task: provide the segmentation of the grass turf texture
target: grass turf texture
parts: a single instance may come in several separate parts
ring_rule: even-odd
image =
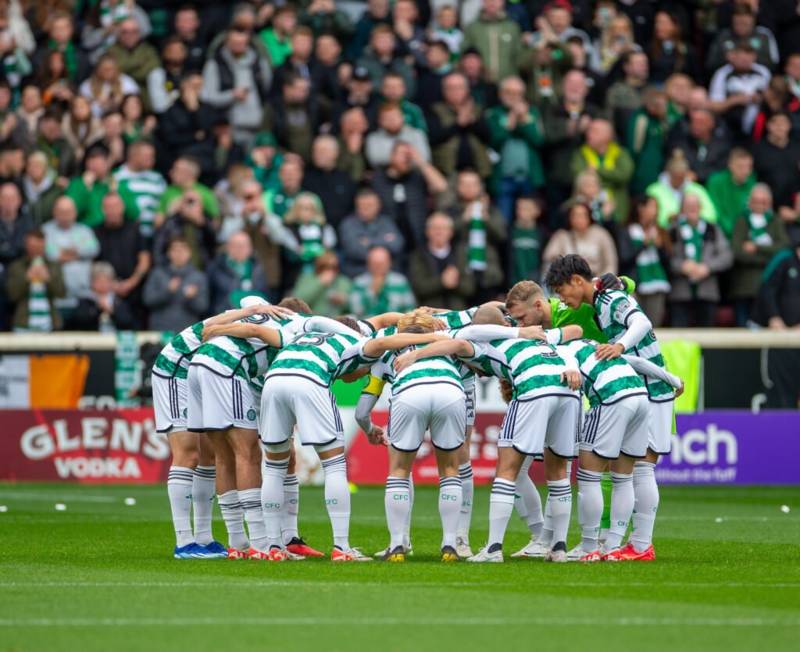
[[[225,650],[256,649],[325,651],[398,650],[621,650],[795,650],[800,627],[800,488],[664,487],[656,534],[658,562],[647,564],[547,564],[540,560],[510,560],[498,565],[443,564],[438,561],[439,525],[435,489],[417,487],[412,535],[415,553],[405,564],[370,563],[333,565],[327,559],[281,564],[247,561],[180,561],[171,559],[173,537],[164,487],[82,487],[74,485],[0,485],[0,503],[9,509],[0,515],[0,650],[149,650]],[[387,544],[382,488],[363,488],[353,496],[352,543],[371,553]],[[320,488],[301,489],[301,531],[310,543],[327,550],[330,532]],[[486,537],[488,490],[477,490],[472,541],[476,548]],[[526,529],[514,516],[505,542],[508,554],[527,542]],[[223,526],[215,512],[216,536],[224,542]],[[123,504],[127,496],[136,497],[135,507]],[[794,507],[788,515],[780,510],[783,503]],[[53,509],[58,501],[67,505],[65,512]],[[574,522],[571,540],[579,535]]]

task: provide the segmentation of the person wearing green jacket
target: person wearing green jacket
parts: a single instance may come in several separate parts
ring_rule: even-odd
[[[340,273],[338,258],[333,252],[325,252],[315,260],[314,269],[305,272],[300,275],[291,293],[295,297],[304,301],[309,305],[312,313],[334,317],[347,313],[349,297],[352,289],[352,281],[346,276]]]
[[[499,92],[500,103],[487,112],[487,122],[489,129],[491,146],[500,156],[492,171],[492,184],[498,207],[509,223],[514,219],[514,204],[517,197],[529,194],[544,185],[544,173],[539,151],[544,141],[541,117],[537,109],[525,101],[525,85],[521,78],[512,75],[501,82]]]
[[[504,9],[504,0],[483,0],[479,18],[466,27],[462,44],[462,52],[474,47],[479,51],[484,61],[488,80],[496,83],[508,76],[517,74],[517,65],[522,45],[521,32],[518,24],[508,17]]]
[[[627,124],[626,145],[634,160],[635,170],[630,185],[630,190],[633,195],[641,195],[650,184],[656,181],[664,165],[664,153],[667,129],[667,97],[664,91],[651,87],[643,93],[643,106],[635,112]]]
[[[73,200],[77,211],[77,220],[93,229],[103,223],[102,199],[111,189],[111,163],[108,149],[105,145],[99,144],[90,147],[86,154],[85,161],[85,170],[82,175],[71,179],[64,193]]]
[[[381,83],[381,95],[384,102],[396,104],[399,106],[403,114],[405,124],[427,133],[428,126],[421,108],[407,99],[407,89],[405,78],[400,74],[393,71],[388,71],[384,76]]]
[[[682,199],[685,195],[690,194],[696,196],[700,202],[700,214],[703,220],[709,223],[716,223],[718,218],[716,209],[705,188],[701,185],[691,180],[689,176],[690,167],[681,149],[676,151],[668,162],[665,171],[660,174],[657,180],[646,188],[645,194],[657,200],[658,208],[658,225],[663,228],[668,228],[680,212]]]
[[[259,36],[268,53],[270,63],[273,69],[279,67],[288,57],[291,53],[291,36],[297,25],[297,10],[292,4],[285,4],[276,8],[270,26],[260,31]]]
[[[175,160],[169,172],[170,184],[161,196],[158,211],[161,215],[170,215],[178,201],[187,192],[191,190],[199,195],[203,208],[204,213],[215,219],[219,217],[220,213],[219,203],[211,189],[198,181],[200,174],[200,167],[197,161],[189,156],[181,156]]]
[[[634,172],[634,164],[630,154],[613,139],[613,128],[610,122],[604,119],[593,119],[586,131],[586,142],[573,155],[570,166],[573,175],[576,176],[585,169],[592,168],[596,170],[600,178],[603,189],[611,198],[615,206],[615,221],[624,222],[628,219],[629,206],[628,184]]]
[[[736,222],[746,207],[751,192],[756,182],[756,177],[753,170],[754,164],[752,155],[745,149],[737,147],[732,149],[729,156],[727,168],[710,175],[706,183],[706,188],[716,208],[718,216],[718,224],[727,238],[731,239]]]

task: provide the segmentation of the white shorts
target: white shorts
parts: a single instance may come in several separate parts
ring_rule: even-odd
[[[465,387],[466,421],[465,427],[473,427],[475,423],[476,409],[476,386],[474,382],[469,386]]]
[[[189,366],[188,381],[188,430],[201,432],[223,430],[233,427],[253,430],[257,430],[257,415],[253,400],[253,394],[247,381],[237,376],[229,377],[221,376],[202,366],[193,364]]]
[[[552,395],[523,400],[514,399],[510,403],[501,428],[501,432],[497,443],[498,447],[512,447],[522,454],[533,455],[535,459],[539,459],[546,448],[560,457],[571,458],[575,457],[576,442],[578,438],[579,413],[576,405],[581,405],[578,396]]]
[[[449,383],[437,383],[414,386],[404,390],[391,399],[388,424],[386,436],[393,448],[406,452],[417,451],[422,444],[426,430],[430,429],[432,445],[438,449],[448,451],[458,449],[465,441],[466,418],[465,395],[461,389]]]
[[[674,399],[669,401],[659,402],[649,401],[649,410],[650,414],[649,427],[648,448],[660,455],[668,455],[671,451],[673,435],[674,411]]]
[[[324,446],[339,440],[344,446],[343,424],[335,399],[329,389],[299,376],[279,376],[266,379],[261,399],[259,431],[262,442],[267,445],[280,444],[287,441],[292,435],[296,424],[297,428],[296,435],[302,445]]]
[[[187,430],[187,379],[173,377],[168,378],[152,373],[151,380],[156,431],[162,433],[178,432]]]
[[[621,453],[634,458],[644,458],[648,444],[648,426],[650,418],[650,403],[646,394],[624,398],[610,405],[599,405],[591,409],[586,417],[581,436],[580,449],[593,452],[600,457],[608,459],[617,459]]]

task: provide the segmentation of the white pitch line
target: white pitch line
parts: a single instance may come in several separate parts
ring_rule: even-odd
[[[53,501],[68,502],[109,503],[123,502],[123,498],[110,496],[61,493],[44,494],[37,492],[4,491],[0,489],[0,499],[17,499],[38,502],[48,502]]]
[[[800,627],[800,618],[687,618],[669,617],[663,618],[641,617],[556,617],[538,616],[528,617],[517,615],[513,617],[452,617],[434,618],[426,616],[418,618],[411,616],[402,618],[366,616],[352,617],[219,617],[199,618],[195,617],[177,618],[38,618],[0,619],[0,627],[144,627],[231,626],[400,626],[415,625],[438,626],[480,626],[503,625],[569,626],[672,627],[682,626],[701,627]]]
[[[305,586],[318,588],[355,587],[385,587],[385,582],[372,581],[362,582],[337,581],[333,582],[302,580],[280,580],[259,578],[252,581],[130,581],[0,581],[0,588],[157,588],[239,588],[247,590]],[[690,582],[668,581],[649,582],[643,581],[627,581],[614,579],[614,586],[629,588],[650,588],[654,586],[676,588],[740,588],[795,589],[800,588],[800,582]],[[478,589],[494,585],[488,582],[484,583],[478,581],[466,581],[462,582],[398,582],[395,588],[451,588],[466,587]],[[591,588],[607,584],[606,577],[596,582],[580,581],[549,582],[544,583],[531,577],[531,582],[541,588]]]

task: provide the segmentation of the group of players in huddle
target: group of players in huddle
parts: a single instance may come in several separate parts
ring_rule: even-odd
[[[413,499],[412,463],[428,431],[440,474],[439,509],[442,526],[442,561],[502,562],[504,533],[515,506],[531,531],[531,541],[513,557],[543,557],[549,561],[646,561],[655,559],[652,536],[659,499],[655,468],[659,456],[669,453],[673,426],[673,402],[683,383],[667,371],[650,323],[631,295],[632,282],[611,276],[594,279],[586,260],[571,254],[553,262],[544,281],[556,296],[548,300],[539,284],[526,280],[509,289],[505,303],[491,302],[462,312],[423,308],[407,314],[388,313],[366,319],[314,317],[300,299],[289,298],[274,307],[256,296],[242,299],[242,306],[186,328],[166,345],[154,363],[152,379],[156,429],[168,433],[172,455],[168,491],[176,537],[175,558],[224,558],[281,561],[324,556],[304,542],[298,531],[299,486],[294,470],[294,438],[315,448],[324,472],[325,503],[333,531],[332,561],[371,561],[349,542],[350,498],[342,421],[330,388],[337,377],[349,382],[370,375],[356,409],[356,420],[372,444],[388,446],[389,468],[384,499],[390,544],[374,557],[400,562],[411,552],[410,528]],[[469,456],[477,375],[498,377],[509,404],[498,441],[497,472],[491,488],[488,543],[474,555],[469,542],[474,485]],[[566,542],[572,507],[571,462],[578,457],[577,479],[581,543],[568,552]],[[387,382],[391,391],[388,426],[374,426],[369,416]],[[531,462],[543,460],[548,492],[545,508],[528,472]],[[227,547],[212,539],[211,520],[215,494],[228,532]],[[601,483],[610,470],[611,500],[605,499]]]

